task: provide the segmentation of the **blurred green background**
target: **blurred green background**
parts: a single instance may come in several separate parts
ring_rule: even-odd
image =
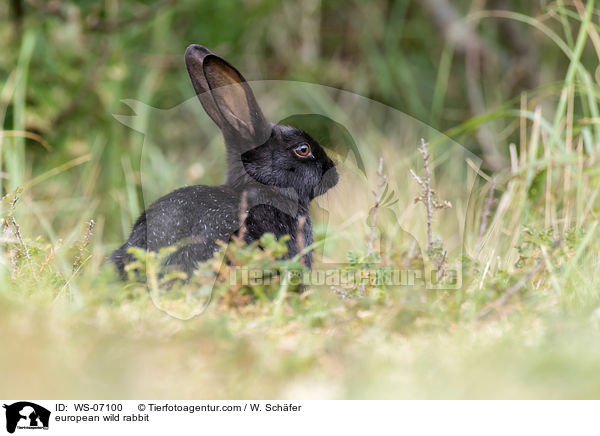
[[[541,24],[560,28],[560,20],[552,13],[562,2],[478,1],[330,1],[310,0],[299,2],[271,1],[67,1],[11,0],[0,9],[0,85],[0,116],[5,130],[26,131],[39,136],[38,140],[20,137],[3,139],[4,165],[11,165],[2,182],[3,194],[11,191],[28,179],[88,154],[97,165],[74,168],[35,186],[37,201],[60,202],[62,188],[68,185],[75,197],[89,197],[93,190],[96,206],[106,218],[107,238],[112,242],[120,240],[141,206],[133,205],[139,193],[139,162],[143,137],[117,122],[111,115],[131,113],[119,100],[130,97],[159,108],[171,108],[194,95],[183,62],[184,49],[191,43],[201,43],[230,60],[243,71],[248,80],[279,79],[307,81],[355,92],[396,108],[442,131],[454,128],[453,138],[485,159],[485,168],[495,170],[507,166],[508,144],[518,139],[517,119],[493,117],[470,127],[464,123],[502,108],[518,107],[521,92],[541,86],[550,92],[564,76],[570,61],[549,38],[529,25],[510,19],[475,15],[482,10],[502,9],[532,17],[539,16]],[[593,72],[598,60],[589,46],[581,59]],[[86,171],[95,171],[93,187],[81,181],[90,179]],[[124,194],[126,182],[135,188]],[[49,144],[51,152],[40,145],[40,141]]]

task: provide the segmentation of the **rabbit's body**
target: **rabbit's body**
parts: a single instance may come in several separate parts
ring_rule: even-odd
[[[239,228],[239,201],[240,197],[236,191],[226,186],[206,186],[198,185],[178,189],[162,197],[150,205],[137,220],[127,242],[112,254],[112,259],[122,273],[125,265],[131,258],[127,251],[130,247],[140,247],[154,252],[163,247],[179,244],[184,245],[170,257],[168,263],[181,265],[184,271],[192,271],[197,262],[209,259],[217,248],[216,240],[228,241],[233,233]]]
[[[191,186],[178,189],[155,201],[137,220],[127,242],[113,253],[112,258],[123,277],[125,265],[132,259],[127,251],[131,246],[157,252],[161,247],[176,245],[180,248],[165,262],[191,274],[198,263],[209,259],[218,247],[217,241],[228,242],[243,226],[245,242],[257,241],[264,233],[273,233],[277,237],[290,234],[288,245],[290,256],[298,254],[299,245],[297,240],[300,217],[304,222],[301,233],[303,248],[312,244],[312,226],[309,214],[310,201],[336,184],[338,177],[334,164],[319,144],[305,132],[291,127],[267,123],[248,85],[240,74],[229,64],[203,47],[195,45],[189,47],[186,53],[186,61],[192,82],[205,110],[222,130],[227,150],[228,169],[226,184],[219,186]],[[309,268],[313,258],[308,252],[303,259]],[[240,223],[240,217],[244,217],[244,223]]]
[[[125,265],[132,259],[127,250],[131,247],[140,247],[152,251],[158,251],[161,247],[181,245],[179,249],[167,259],[167,264],[179,265],[182,270],[188,273],[192,272],[199,262],[207,261],[218,248],[216,241],[230,242],[231,236],[238,234],[239,228],[240,206],[243,202],[242,192],[226,185],[216,186],[195,185],[178,189],[153,202],[137,220],[127,242],[114,252],[111,257],[119,270],[123,275]],[[259,201],[258,189],[249,188],[246,195],[248,204],[247,215],[244,222],[244,240],[248,243],[259,239],[265,233],[273,233],[278,238],[287,234],[291,236],[288,242],[289,255],[298,254],[298,245],[297,241],[299,217],[303,216],[305,221],[302,229],[303,247],[309,246],[312,242],[312,227],[307,208],[299,207],[296,214],[283,212],[280,208],[266,204],[250,205]],[[309,268],[312,263],[311,252],[304,255],[304,263]]]

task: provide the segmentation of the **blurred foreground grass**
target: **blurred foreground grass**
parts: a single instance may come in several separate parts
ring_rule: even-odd
[[[503,26],[475,26],[478,36],[498,57],[477,77],[460,45],[444,45],[442,36],[422,29],[434,21],[412,2],[351,2],[348,8],[337,2],[302,2],[303,6],[274,2],[249,2],[239,11],[233,2],[160,2],[155,16],[129,25],[121,18],[155,10],[149,5],[119,2],[51,3],[31,2],[16,31],[11,23],[0,30],[15,45],[2,47],[0,104],[3,190],[0,271],[0,397],[14,398],[599,398],[600,384],[596,375],[600,359],[600,288],[598,220],[600,182],[598,168],[600,150],[598,14],[593,2],[548,2],[539,10],[506,2],[493,2],[501,11],[471,11],[470,20],[498,17],[528,26],[532,53],[503,35]],[[148,104],[173,105],[191,93],[180,56],[190,42],[202,42],[248,68],[251,76],[323,81],[372,96],[400,108],[467,145],[486,162],[466,216],[463,288],[452,292],[356,286],[347,299],[324,287],[301,294],[261,289],[222,289],[203,314],[183,322],[158,309],[143,285],[119,282],[105,259],[140,210],[141,175],[135,163],[142,139],[111,119],[122,98],[137,98]],[[540,57],[534,85],[519,67],[533,53]],[[398,266],[407,261],[403,246],[395,245],[396,251],[385,259],[386,266]],[[368,239],[358,240],[354,257],[367,253]],[[423,221],[426,213],[418,206],[409,218]],[[266,253],[256,254],[256,262],[267,262]],[[185,295],[171,304],[186,306]],[[448,183],[440,173],[435,185]],[[265,298],[247,298],[262,290]],[[273,27],[271,21],[291,24]],[[187,182],[197,182],[191,171]]]
[[[537,313],[530,308],[519,310],[508,319],[481,324],[464,321],[450,322],[423,312],[411,322],[401,301],[388,301],[385,306],[313,296],[289,305],[283,323],[274,321],[271,305],[262,303],[249,304],[239,310],[211,308],[201,316],[183,322],[158,311],[145,292],[125,297],[121,286],[95,285],[77,304],[65,299],[56,301],[38,290],[35,297],[19,300],[2,297],[0,326],[7,335],[2,342],[0,368],[3,373],[2,396],[9,398],[172,398],[591,398],[597,398],[600,387],[596,373],[600,357],[598,320],[552,311]]]

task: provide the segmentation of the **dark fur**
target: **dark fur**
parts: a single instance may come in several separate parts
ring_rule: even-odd
[[[240,229],[240,206],[243,191],[247,193],[247,217],[244,224],[246,242],[257,240],[266,232],[274,233],[278,237],[288,234],[292,237],[288,243],[290,256],[298,253],[298,223],[301,216],[305,217],[302,246],[306,247],[312,243],[312,226],[309,214],[310,201],[337,184],[338,176],[333,162],[318,143],[306,133],[293,127],[271,124],[265,120],[249,86],[239,72],[226,61],[200,46],[192,44],[186,52],[186,63],[193,85],[204,108],[223,133],[227,150],[228,169],[226,184],[219,186],[191,186],[178,189],[157,200],[138,218],[127,242],[110,256],[123,277],[125,266],[131,259],[126,249],[139,246],[150,251],[177,244],[181,247],[168,259],[167,264],[174,265],[188,273],[194,270],[199,262],[209,259],[217,248],[217,239],[226,242]],[[309,143],[314,158],[301,158],[294,154],[294,148],[303,143]],[[310,253],[305,256],[305,263],[309,268],[313,258]]]

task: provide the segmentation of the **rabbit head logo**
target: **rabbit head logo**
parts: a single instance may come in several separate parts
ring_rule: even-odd
[[[4,405],[6,417],[6,430],[10,433],[14,433],[16,429],[48,429],[50,416],[51,412],[45,408],[34,403],[25,401],[21,401],[8,405]]]

